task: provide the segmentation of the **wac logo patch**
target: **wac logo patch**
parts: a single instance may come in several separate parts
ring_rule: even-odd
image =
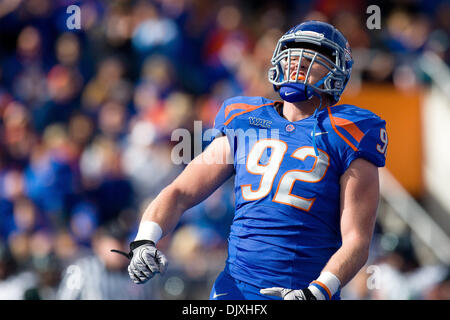
[[[251,125],[264,128],[270,128],[271,126],[272,121],[267,120],[265,119],[252,117],[248,117],[249,121],[250,125]]]

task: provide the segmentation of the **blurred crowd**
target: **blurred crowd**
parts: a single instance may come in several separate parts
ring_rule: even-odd
[[[212,282],[223,266],[226,256],[227,237],[234,210],[233,181],[229,181],[204,202],[186,212],[173,234],[161,240],[159,247],[168,254],[170,266],[167,276],[157,278],[149,285],[137,286],[127,279],[127,259],[108,250],[113,249],[127,250],[128,243],[134,239],[141,213],[150,201],[183,170],[183,165],[175,165],[171,160],[171,150],[178,141],[171,141],[171,132],[178,127],[193,131],[193,120],[201,120],[203,130],[209,129],[223,100],[234,95],[257,95],[276,97],[267,79],[269,63],[277,40],[287,29],[303,20],[316,19],[331,22],[346,35],[354,52],[355,66],[350,87],[357,88],[361,81],[387,82],[400,87],[427,80],[414,66],[414,60],[425,51],[432,51],[449,64],[450,4],[445,1],[286,1],[166,0],[130,1],[8,0],[0,3],[0,299],[207,299]],[[436,280],[414,295],[400,298],[450,299],[449,281],[445,271],[433,270]],[[366,6],[377,3],[381,8],[381,30],[366,29]],[[81,28],[69,31],[67,7],[74,4],[80,6]],[[409,275],[388,254],[380,261],[404,278]],[[346,295],[357,300],[369,297],[355,285]],[[366,282],[368,273],[364,271],[360,279]],[[392,298],[387,294],[370,298]]]

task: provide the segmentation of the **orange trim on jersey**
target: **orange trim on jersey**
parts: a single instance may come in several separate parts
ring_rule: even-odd
[[[364,133],[358,128],[356,124],[349,120],[341,118],[335,117],[334,118],[335,125],[336,125],[343,128],[344,129],[359,143],[364,136]]]
[[[259,105],[251,105],[243,103],[235,103],[237,104],[232,104],[227,106],[225,109],[225,119],[231,111],[239,109],[243,109],[245,110],[232,115],[225,123],[224,121],[224,126],[231,122],[234,118],[240,115],[245,113],[250,112],[264,106],[271,105],[274,103],[270,103]]]
[[[327,293],[329,297],[329,300],[331,300],[332,296],[330,291],[326,285],[319,281],[315,280],[311,282],[314,283],[322,287]]]
[[[225,118],[227,118],[229,113],[234,110],[238,109],[242,109],[246,110],[252,107],[254,107],[254,105],[251,105],[243,103],[234,103],[236,104],[231,104],[226,107],[225,110],[225,114],[224,112]]]
[[[358,151],[358,149],[343,135],[337,130],[335,122],[331,112],[330,107],[327,107],[330,119],[331,124],[335,132],[355,151]]]

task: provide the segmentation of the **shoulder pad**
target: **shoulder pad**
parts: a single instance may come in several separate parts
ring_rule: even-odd
[[[252,97],[238,96],[225,100],[222,106],[218,112],[213,126],[223,132],[228,125],[237,117],[241,115],[252,111],[264,106],[272,105],[274,101],[261,97]]]
[[[328,108],[328,116],[335,132],[355,150],[367,132],[375,128],[385,127],[385,121],[377,115],[369,110],[360,108],[352,105],[339,105]]]
[[[351,161],[359,157],[363,157],[378,166],[384,166],[388,141],[386,129],[386,122],[381,118],[371,111],[350,105],[340,105],[328,108],[328,116],[333,130],[348,146],[350,156],[347,158],[345,167],[348,167]]]

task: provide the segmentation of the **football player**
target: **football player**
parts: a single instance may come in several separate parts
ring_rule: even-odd
[[[344,36],[332,25],[317,21],[307,21],[294,27],[279,39],[272,58],[268,78],[283,101],[274,101],[261,97],[236,97],[226,100],[217,114],[214,127],[223,134],[214,139],[202,154],[195,158],[175,180],[163,190],[144,212],[136,239],[130,245],[129,275],[135,283],[143,283],[167,268],[167,259],[156,247],[158,240],[173,229],[184,211],[204,200],[235,173],[235,214],[228,241],[228,256],[225,267],[216,280],[211,291],[210,299],[290,299],[307,300],[340,299],[340,289],[349,282],[366,262],[374,226],[379,196],[378,167],[384,166],[388,140],[384,120],[367,110],[351,105],[337,104],[350,76],[353,62],[350,47]],[[235,134],[239,131],[249,134]]]

